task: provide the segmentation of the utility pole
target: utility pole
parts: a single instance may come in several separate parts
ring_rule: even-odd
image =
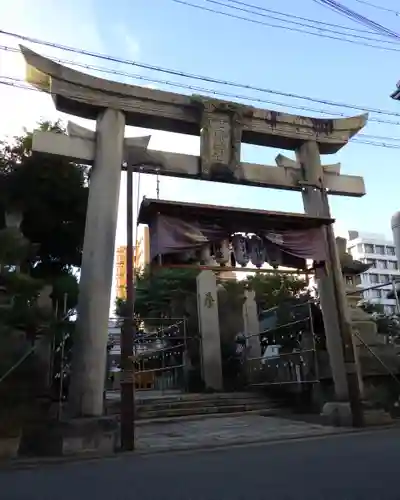
[[[134,285],[133,281],[134,277],[133,260],[133,169],[128,162],[127,169],[127,222],[126,226],[127,236],[126,259],[126,307],[121,335],[121,364],[122,368],[121,379],[121,447],[122,451],[130,451],[134,450],[135,444],[135,405],[134,362],[133,358],[134,350],[134,338],[135,332],[134,317]]]

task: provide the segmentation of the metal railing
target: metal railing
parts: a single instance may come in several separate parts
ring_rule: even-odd
[[[182,318],[144,318],[139,321],[143,329],[137,330],[133,340],[133,359],[135,367],[134,374],[136,390],[143,390],[147,389],[164,391],[172,389],[187,390],[188,348],[188,343],[194,340],[200,342],[200,338],[187,335],[187,329],[186,320]],[[118,333],[114,333],[113,338],[118,348]],[[119,318],[115,321],[116,325],[123,323],[124,318]],[[152,331],[148,331],[151,327]]]
[[[289,314],[299,307],[306,307],[308,312],[306,317],[275,326],[259,333],[245,335],[246,343],[245,367],[248,380],[251,386],[263,386],[290,385],[319,384],[319,374],[311,300],[290,306]],[[260,342],[261,350],[267,339],[266,345],[260,356],[252,357],[247,357],[247,347],[253,338]],[[273,346],[279,348],[279,353],[266,356],[267,348]],[[297,344],[297,348],[292,347],[290,352],[284,352],[285,343],[290,345]],[[309,345],[305,346],[308,341]]]
[[[400,293],[397,289],[396,284],[400,284],[400,278],[395,278],[386,282],[373,285],[363,288],[358,288],[357,290],[351,291],[346,293],[347,296],[362,294],[365,292],[372,290],[376,290],[384,287],[391,286],[392,288],[391,294],[393,292],[395,302],[395,306],[396,314],[400,314],[400,303],[398,293]],[[390,293],[388,290],[388,294]]]

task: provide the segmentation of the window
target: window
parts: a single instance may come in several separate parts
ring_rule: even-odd
[[[373,284],[378,284],[379,282],[379,278],[378,274],[371,273],[370,276],[370,282]]]
[[[348,275],[345,276],[346,280],[346,285],[351,286],[353,285],[353,277]]]
[[[366,261],[367,264],[371,264],[373,266],[371,267],[376,267],[376,265],[377,261],[375,259],[367,258]]]
[[[395,306],[393,305],[385,305],[384,308],[385,313],[388,314],[394,314],[395,312]]]
[[[382,283],[383,284],[388,282],[389,280],[389,276],[385,275],[379,275],[379,283]]]
[[[398,269],[398,265],[397,262],[393,261],[387,261],[387,268],[391,270],[396,270]]]
[[[377,260],[376,263],[377,263],[376,267],[379,269],[387,269],[387,261],[383,260]]]
[[[363,253],[364,251],[363,244],[358,244],[357,247],[357,249],[359,253]]]
[[[366,244],[364,245],[365,253],[374,253],[374,246],[371,244]]]
[[[380,255],[384,255],[385,254],[385,250],[383,245],[375,245],[375,253]]]
[[[395,256],[395,247],[391,246],[387,246],[386,249],[386,251],[387,255],[394,256]]]
[[[370,297],[373,298],[381,298],[382,294],[381,295],[381,290],[372,290],[368,291],[370,292]]]
[[[360,275],[356,275],[354,280],[356,285],[361,285],[362,283],[362,279]]]

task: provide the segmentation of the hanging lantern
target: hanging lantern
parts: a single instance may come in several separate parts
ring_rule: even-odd
[[[229,240],[224,240],[219,243],[215,244],[215,259],[217,263],[221,265],[225,265],[229,262],[230,258]]]
[[[268,237],[264,245],[264,257],[265,261],[269,264],[275,269],[282,265],[282,253],[280,247],[275,244],[271,244],[271,241]]]
[[[258,268],[261,268],[265,261],[265,249],[263,241],[260,237],[254,235],[248,239],[249,253],[251,263]]]
[[[194,250],[188,250],[190,251],[186,251],[181,254],[180,255],[182,262],[189,262],[196,259],[196,251]]]
[[[250,259],[249,257],[247,245],[247,239],[244,235],[235,234],[232,239],[232,246],[236,262],[241,266],[244,267],[248,264]]]
[[[200,254],[200,263],[203,265],[213,265],[215,261],[212,255],[211,245],[206,245],[201,249]]]

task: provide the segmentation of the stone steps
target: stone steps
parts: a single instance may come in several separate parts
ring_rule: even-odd
[[[241,405],[246,406],[256,405],[261,403],[265,406],[266,402],[256,398],[226,398],[228,399],[210,400],[188,400],[164,402],[165,401],[146,403],[138,403],[138,407],[156,410],[165,410],[177,408],[191,408],[218,407]]]
[[[137,399],[136,408],[136,418],[139,420],[151,420],[197,416],[211,416],[221,414],[225,415],[252,412],[258,412],[273,409],[279,406],[278,402],[250,393],[226,393],[224,394],[185,394],[174,396],[165,396]],[[117,399],[109,403],[107,413],[110,414],[120,414],[120,403]]]
[[[263,403],[254,403],[250,404],[237,404],[213,406],[193,407],[180,407],[150,410],[144,407],[139,407],[137,413],[137,418],[142,419],[149,419],[184,416],[195,415],[219,414],[221,413],[226,414],[239,413],[258,410],[264,410],[267,406]]]
[[[136,421],[136,425],[141,426],[177,423],[183,422],[197,421],[207,419],[211,419],[225,418],[231,416],[237,417],[244,416],[252,415],[265,416],[276,416],[281,414],[280,410],[274,409],[264,409],[260,410],[250,410],[242,412],[228,413],[209,413],[189,415],[185,416],[167,417],[162,417],[158,416],[155,418],[138,418]]]

